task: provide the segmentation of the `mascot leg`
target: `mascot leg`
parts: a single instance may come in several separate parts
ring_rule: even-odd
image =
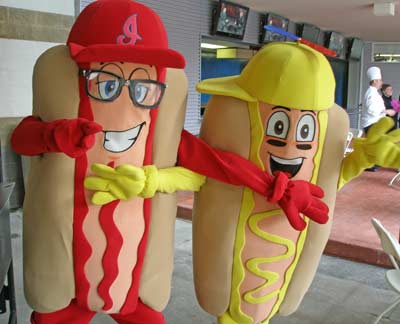
[[[235,321],[231,316],[229,312],[225,312],[222,316],[218,317],[218,323],[216,324],[240,324],[240,323]],[[269,320],[261,323],[259,324],[268,324],[269,322]]]
[[[95,314],[96,313],[79,307],[74,299],[69,306],[61,310],[55,312],[49,313],[43,313],[33,312],[31,316],[31,324],[88,324]]]
[[[228,311],[222,315],[223,316],[218,317],[218,324],[240,324],[233,320],[232,318]]]
[[[118,324],[165,324],[165,320],[163,314],[160,312],[156,311],[148,306],[144,304],[139,300],[135,312],[127,315],[113,314],[112,317]]]

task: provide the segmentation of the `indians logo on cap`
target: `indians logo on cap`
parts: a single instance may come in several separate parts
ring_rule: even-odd
[[[138,34],[137,21],[137,14],[134,14],[129,17],[128,17],[123,26],[123,34],[120,34],[117,38],[117,44],[128,45],[135,45],[138,40],[142,40],[141,36]]]

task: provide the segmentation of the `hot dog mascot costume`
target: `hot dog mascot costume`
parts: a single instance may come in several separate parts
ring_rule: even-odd
[[[207,107],[199,137],[213,147],[235,153],[251,161],[278,182],[285,173],[293,184],[287,184],[287,177],[280,185],[291,187],[294,183],[309,182],[318,186],[301,191],[291,197],[292,201],[298,200],[310,190],[316,197],[322,197],[322,188],[325,194],[324,202],[330,207],[330,221],[325,224],[320,218],[319,224],[307,218],[317,210],[328,210],[320,200],[303,213],[303,217],[294,217],[289,206],[282,208],[281,202],[287,196],[287,192],[276,190],[272,197],[263,195],[249,187],[232,186],[208,178],[195,198],[193,218],[193,253],[195,288],[199,302],[206,311],[218,317],[218,324],[250,324],[267,323],[277,313],[287,316],[296,310],[313,279],[320,258],[330,233],[336,193],[344,184],[375,163],[389,167],[398,167],[400,163],[400,150],[394,143],[400,140],[400,131],[388,132],[392,126],[391,119],[385,118],[369,132],[367,138],[356,139],[354,152],[344,158],[344,150],[349,124],[346,112],[334,103],[335,81],[330,65],[324,56],[310,47],[297,43],[271,43],[260,50],[249,62],[239,76],[204,80],[198,84],[198,91],[213,95]],[[253,170],[241,169],[250,178]]]
[[[183,130],[187,88],[187,81],[183,71],[185,61],[181,54],[169,48],[165,29],[158,15],[149,8],[132,0],[98,0],[87,6],[78,17],[70,33],[67,43],[50,49],[39,58],[35,66],[33,80],[33,115],[24,119],[13,132],[11,143],[17,153],[31,156],[31,166],[24,204],[24,286],[26,299],[33,309],[31,322],[37,324],[87,324],[97,311],[108,314],[119,323],[154,324],[166,323],[161,312],[169,299],[173,261],[173,231],[176,208],[175,190],[199,190],[207,176],[207,182],[201,195],[213,189],[213,183],[220,187],[224,200],[226,191],[236,194],[227,203],[227,212],[241,210],[237,194],[243,193],[243,215],[256,209],[258,217],[264,218],[264,210],[277,204],[295,229],[304,229],[303,214],[308,216],[308,230],[300,233],[289,228],[290,239],[300,241],[297,245],[286,240],[283,244],[288,246],[287,256],[272,259],[286,259],[287,266],[294,258],[292,253],[307,245],[308,239],[324,240],[304,233],[328,221],[328,207],[321,199],[323,195],[321,188],[309,182],[317,182],[318,161],[323,162],[322,144],[327,136],[326,126],[328,118],[344,119],[338,107],[323,111],[332,105],[331,100],[315,97],[316,106],[298,96],[298,104],[282,102],[273,115],[268,104],[258,106],[257,95],[246,94],[243,90],[217,94],[228,95],[235,105],[224,105],[224,96],[215,119],[226,118],[224,124],[232,126],[228,132],[222,128],[215,133],[215,142],[206,136],[207,118],[203,132],[204,141]],[[264,118],[286,114],[288,120],[297,121],[306,128],[297,136],[314,136],[310,142],[300,140],[296,149],[308,155],[289,162],[291,169],[278,168],[273,173],[261,163],[254,145],[247,143],[251,150],[247,152],[241,141],[246,130],[255,140],[263,127],[237,120],[249,104],[253,124],[258,107]],[[230,318],[228,307],[232,279],[247,278],[240,271],[240,248],[253,246],[244,244],[243,221],[231,238],[236,215],[221,225],[232,229],[219,237],[226,239],[206,262],[197,256],[194,261],[204,262],[204,272],[195,264],[197,279],[203,276],[204,284],[213,283],[222,274],[224,279],[212,288],[217,292],[210,299],[210,306],[221,293],[223,298],[216,303],[221,319]],[[284,138],[274,139],[276,133],[290,134],[286,124],[276,125],[271,121],[271,144],[284,151]],[[304,158],[306,169],[290,179],[290,171],[299,160]],[[268,261],[256,259],[249,268],[260,277],[270,276],[256,268]],[[215,204],[209,199],[211,213],[217,222],[224,221],[226,213],[216,214]],[[309,263],[305,247],[301,258],[296,255],[295,264]],[[257,219],[252,222],[258,237],[265,237],[262,226],[257,225]],[[285,157],[274,151],[274,165],[281,165]],[[249,292],[250,304],[259,299],[258,292]],[[352,165],[346,179],[361,171]],[[217,242],[213,236],[219,227],[209,228],[209,238]],[[364,163],[371,160],[362,154],[355,159]],[[235,267],[229,257],[235,247]],[[261,199],[251,205],[252,193]],[[323,85],[329,88],[332,84],[328,76]],[[241,301],[232,295],[232,300],[242,307]],[[200,225],[211,221],[207,214]],[[320,88],[315,83],[310,94]],[[200,217],[195,216],[195,224],[197,229]],[[274,213],[268,212],[268,218],[273,219]],[[309,253],[316,264],[315,253]],[[225,106],[232,106],[228,114]],[[271,241],[282,242],[280,237]],[[203,251],[195,247],[195,253]],[[341,144],[343,138],[336,136]]]
[[[318,223],[327,222],[327,207],[320,200],[321,195],[314,185],[289,180],[283,172],[277,180],[243,156],[211,147],[183,129],[187,89],[187,81],[182,69],[185,63],[181,54],[168,48],[167,36],[160,18],[149,8],[130,0],[98,0],[87,6],[78,17],[70,33],[67,43],[50,49],[39,58],[35,66],[33,80],[33,115],[24,119],[12,133],[11,144],[17,153],[32,156],[31,166],[24,204],[24,284],[26,300],[34,310],[30,322],[37,324],[86,324],[98,312],[107,313],[119,323],[158,324],[165,322],[161,312],[169,300],[173,259],[173,228],[176,211],[175,190],[198,190],[205,180],[203,175],[237,186],[246,186],[266,197],[286,193],[274,199],[297,220],[303,211]],[[302,191],[302,199],[291,199]],[[242,168],[251,171],[251,176],[243,173]]]
[[[176,198],[173,194],[153,196],[156,191],[173,192],[190,181],[189,189],[195,190],[202,182],[202,178],[182,168],[174,168],[184,119],[187,90],[187,81],[183,71],[185,61],[181,54],[168,48],[166,31],[158,15],[146,6],[127,0],[99,0],[87,6],[77,19],[70,33],[67,43],[50,49],[39,58],[35,66],[33,82],[34,91],[33,116],[25,118],[15,130],[12,137],[12,145],[18,153],[32,156],[28,187],[24,204],[24,282],[26,299],[34,311],[31,318],[32,323],[88,323],[96,312],[108,313],[119,323],[157,324],[166,322],[161,312],[168,301],[172,274],[174,221],[176,214]],[[175,179],[171,187],[170,175]]]

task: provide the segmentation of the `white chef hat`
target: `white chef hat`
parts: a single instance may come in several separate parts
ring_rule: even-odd
[[[369,81],[382,79],[381,71],[380,68],[373,66],[367,70],[367,74]]]

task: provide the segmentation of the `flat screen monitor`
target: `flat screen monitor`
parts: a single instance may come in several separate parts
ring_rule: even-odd
[[[317,43],[318,43],[318,39],[320,31],[320,28],[314,25],[306,23],[303,23],[298,25],[298,29],[297,36],[298,36],[312,42]]]
[[[333,31],[329,31],[327,32],[326,33],[326,39],[325,46],[330,49],[336,52],[337,53],[336,57],[342,57],[344,53],[344,49],[345,39],[344,35],[338,32]]]
[[[286,36],[281,35],[268,30],[265,30],[264,25],[272,25],[280,28],[286,31],[288,30],[289,21],[290,20],[286,18],[276,14],[270,13],[268,13],[263,20],[262,27],[260,43],[265,43],[273,41],[284,41],[286,40]]]
[[[358,60],[362,59],[361,58],[364,46],[364,42],[360,39],[358,38],[354,38],[350,40],[349,59]]]
[[[213,23],[213,34],[218,35],[230,37],[239,39],[243,39],[245,32],[249,8],[233,3],[226,1],[220,0]]]

